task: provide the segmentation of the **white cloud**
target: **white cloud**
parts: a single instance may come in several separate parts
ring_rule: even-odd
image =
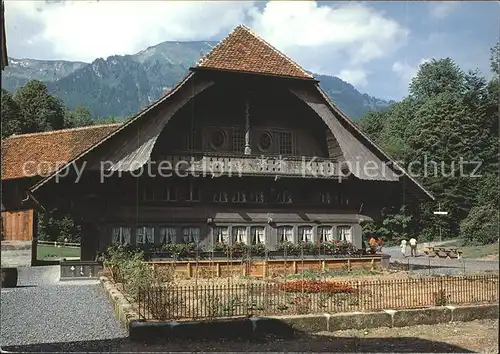
[[[405,44],[408,36],[408,30],[393,19],[366,4],[346,2],[328,6],[314,1],[271,1],[265,4],[246,1],[227,2],[221,1],[192,2],[186,1],[116,1],[109,0],[90,1],[77,0],[54,3],[35,1],[10,1],[6,2],[7,32],[10,56],[23,57],[91,61],[98,57],[105,57],[116,54],[131,54],[163,41],[172,40],[204,40],[223,36],[240,23],[245,23],[265,39],[291,57],[306,69],[325,74],[341,73],[352,84],[365,85],[368,81],[365,66],[375,60],[389,57]]]
[[[367,76],[365,71],[357,69],[349,70],[351,69],[343,69],[335,76],[337,76],[343,80],[355,86],[356,86],[360,87],[365,86],[368,84]]]
[[[429,5],[429,9],[431,17],[435,19],[443,19],[447,17],[453,12],[461,5],[460,2],[456,1],[444,1],[440,2],[430,2]]]
[[[405,60],[405,62],[397,61],[393,63],[392,67],[392,71],[399,75],[405,84],[408,84],[416,75],[421,65],[425,63],[430,61],[430,59],[426,58],[422,58],[417,64],[413,66],[408,64]]]
[[[334,6],[321,5],[317,2],[311,1],[294,1],[290,2],[278,1],[269,1],[262,11],[253,13],[253,27],[262,37],[284,51],[297,53],[297,57],[307,58],[307,52],[313,49],[317,52],[319,47],[323,53],[332,53],[353,65],[366,63],[389,55],[405,43],[408,31],[395,21],[370,7],[359,3],[345,3]]]
[[[17,40],[25,42],[45,41],[51,44],[56,58],[63,59],[90,61],[98,57],[105,57],[115,54],[129,54],[166,40],[205,40],[238,25],[244,21],[246,11],[253,6],[253,2],[224,2],[212,1],[203,3],[186,1],[112,1],[108,0],[92,1],[77,0],[58,3],[44,3],[40,1],[18,1],[6,3],[7,31],[10,44]],[[41,31],[28,31],[20,25],[14,26],[15,18],[22,15],[25,23],[30,21],[41,25]]]

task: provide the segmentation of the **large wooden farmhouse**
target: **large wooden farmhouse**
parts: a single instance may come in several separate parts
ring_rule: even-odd
[[[195,242],[209,250],[217,242],[264,243],[270,250],[281,242],[348,240],[361,249],[362,243],[361,221],[376,218],[384,206],[427,200],[433,197],[376,146],[325,95],[314,78],[290,59],[245,27],[240,25],[198,62],[175,88],[106,137],[30,188],[29,193],[32,200],[47,208],[60,208],[72,211],[83,223],[82,260],[89,260],[112,244],[125,243],[134,244],[176,242]]]

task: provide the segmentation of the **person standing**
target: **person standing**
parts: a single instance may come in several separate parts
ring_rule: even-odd
[[[382,251],[383,241],[381,237],[380,236],[377,240],[378,247],[377,251],[381,253],[382,253]]]
[[[403,257],[406,258],[406,252],[407,242],[404,238],[401,242],[400,246]]]
[[[376,251],[376,248],[377,242],[373,234],[371,234],[371,238],[369,239],[369,243],[371,251],[372,254],[373,252],[373,255]]]
[[[410,250],[412,258],[413,257],[417,257],[417,241],[413,236],[409,241],[410,245]]]

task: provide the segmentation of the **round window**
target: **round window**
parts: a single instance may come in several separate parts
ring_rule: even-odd
[[[214,149],[219,149],[223,147],[225,145],[226,141],[226,135],[224,131],[220,130],[219,131],[215,131],[212,135],[211,140],[211,144]]]
[[[267,131],[260,136],[258,144],[261,151],[266,151],[270,149],[271,148],[272,140],[271,136]]]

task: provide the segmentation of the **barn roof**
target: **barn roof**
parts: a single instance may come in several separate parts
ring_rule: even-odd
[[[221,41],[198,62],[195,68],[210,69],[222,71],[229,71],[251,73],[305,79],[315,79],[312,75],[303,70],[299,65],[249,29],[246,26],[240,25],[233,30],[228,36]]]
[[[99,125],[37,133],[15,135],[2,141],[1,148],[2,159],[1,164],[2,180],[47,175],[70,161],[82,152],[94,145],[118,128],[122,124],[109,124],[107,125]]]

